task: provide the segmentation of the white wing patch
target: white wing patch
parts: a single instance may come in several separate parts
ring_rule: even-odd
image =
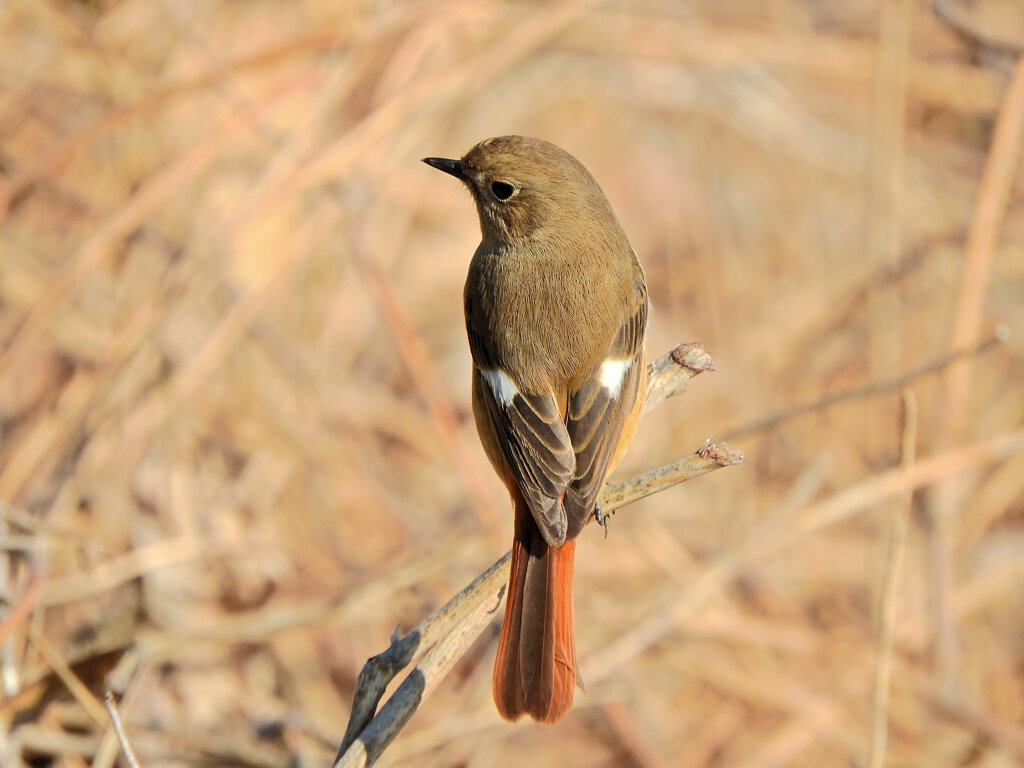
[[[624,377],[632,363],[632,359],[618,360],[607,359],[601,366],[599,373],[599,379],[602,386],[609,391],[612,398],[618,397]]]
[[[481,374],[488,385],[497,401],[502,405],[506,407],[510,405],[512,401],[519,391],[511,377],[501,368],[492,370],[481,370]]]

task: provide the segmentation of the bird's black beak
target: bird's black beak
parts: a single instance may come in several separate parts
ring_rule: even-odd
[[[466,178],[463,171],[461,160],[433,157],[423,158],[422,161],[428,165],[451,175],[461,180],[465,181]]]

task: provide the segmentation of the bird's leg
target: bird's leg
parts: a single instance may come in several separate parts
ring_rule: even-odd
[[[594,518],[598,524],[603,526],[605,539],[608,539],[609,521],[613,513],[614,512],[606,514],[602,511],[602,506],[600,501],[596,503],[593,514]]]

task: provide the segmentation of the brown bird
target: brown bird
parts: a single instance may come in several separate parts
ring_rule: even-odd
[[[502,136],[481,141],[460,159],[424,158],[424,162],[463,181],[472,193],[478,212],[483,236],[470,265],[464,293],[466,323],[473,362],[473,411],[484,450],[511,494],[516,517],[508,597],[493,675],[493,695],[500,715],[511,722],[527,714],[541,723],[557,723],[570,708],[578,679],[573,636],[572,582],[575,539],[594,512],[606,477],[633,439],[647,385],[644,341],[648,310],[647,291],[641,266],[607,199],[593,177],[576,158],[549,142],[520,136]]]

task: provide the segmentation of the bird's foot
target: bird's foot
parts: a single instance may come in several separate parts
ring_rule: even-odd
[[[608,539],[609,525],[609,521],[613,513],[604,513],[601,505],[599,502],[595,507],[593,512],[594,518],[598,524],[603,526],[605,539]]]

